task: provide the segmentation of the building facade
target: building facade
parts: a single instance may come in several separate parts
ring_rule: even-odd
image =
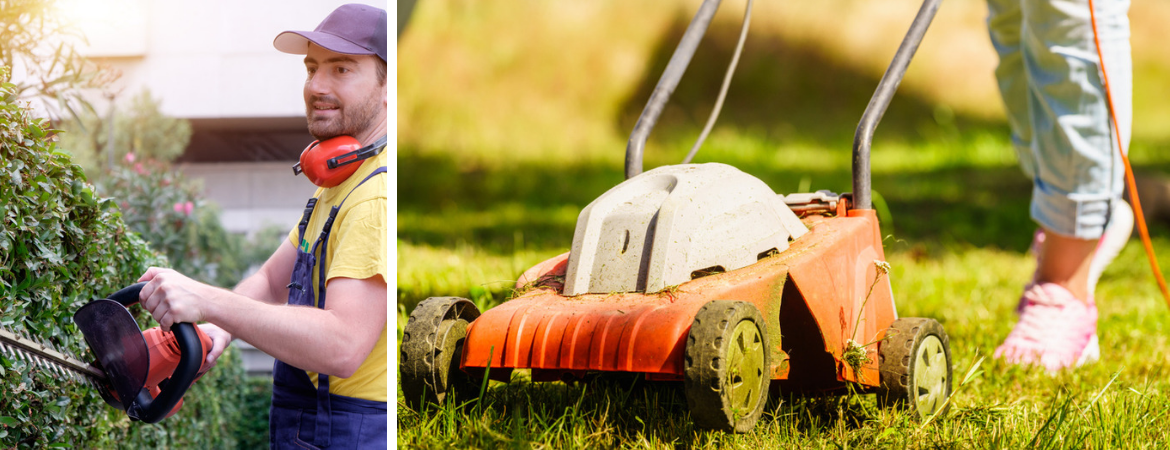
[[[203,180],[205,197],[222,207],[224,227],[233,232],[252,233],[266,226],[292,226],[315,187],[302,177],[294,177],[291,168],[302,150],[313,140],[306,130],[302,87],[306,75],[301,57],[275,51],[271,41],[284,30],[311,30],[336,7],[354,0],[273,0],[176,2],[161,0],[63,0],[58,3],[65,16],[86,39],[76,45],[80,54],[118,70],[122,75],[113,85],[89,98],[97,110],[106,113],[112,104],[117,109],[145,88],[160,102],[163,114],[189,120],[194,131],[189,145],[178,161],[180,170],[191,178]],[[356,1],[387,9],[386,1]]]

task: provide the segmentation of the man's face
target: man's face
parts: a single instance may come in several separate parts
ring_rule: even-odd
[[[386,120],[386,91],[384,82],[380,84],[376,77],[378,57],[371,55],[349,55],[336,53],[310,43],[308,53],[304,61],[308,75],[304,87],[304,95],[309,132],[319,141],[342,135],[358,137]]]

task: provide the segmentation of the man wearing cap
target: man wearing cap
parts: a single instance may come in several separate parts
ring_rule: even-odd
[[[356,171],[338,185],[318,188],[300,223],[258,271],[231,291],[196,282],[170,269],[150,268],[139,280],[148,282],[140,295],[141,301],[165,330],[179,322],[199,323],[215,344],[207,359],[214,363],[234,335],[275,357],[273,399],[270,421],[270,439],[272,448],[387,448],[387,296],[386,151],[360,161]],[[348,135],[369,149],[386,147],[387,98],[386,79],[387,12],[370,6],[351,4],[338,7],[313,31],[287,31],[277,36],[273,44],[281,52],[304,55],[306,79],[303,90],[309,132],[320,141]]]

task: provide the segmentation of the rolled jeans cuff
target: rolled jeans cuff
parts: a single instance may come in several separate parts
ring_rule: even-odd
[[[1069,237],[1086,240],[1100,239],[1104,232],[1110,212],[1111,203],[1120,199],[1102,196],[1090,199],[1078,198],[1064,194],[1047,193],[1039,186],[1034,187],[1030,213],[1033,220],[1050,232]]]

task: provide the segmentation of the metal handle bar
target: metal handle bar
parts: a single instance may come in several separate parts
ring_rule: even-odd
[[[872,188],[870,162],[870,151],[874,130],[881,119],[901,81],[910,62],[939,7],[941,0],[925,0],[896,53],[892,61],[878,85],[856,129],[852,153],[853,191],[853,204],[855,209],[872,209],[871,192]]]
[[[643,155],[645,143],[670,97],[677,86],[719,6],[721,0],[705,0],[688,26],[683,36],[638,120],[630,137],[626,150],[625,173],[627,180],[641,173],[643,168]]]

